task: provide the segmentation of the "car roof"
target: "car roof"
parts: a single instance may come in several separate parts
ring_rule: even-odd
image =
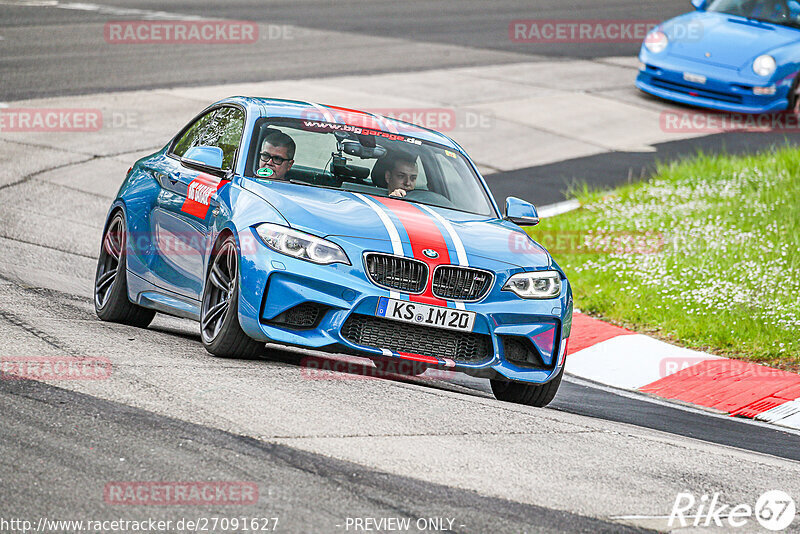
[[[364,111],[303,101],[271,98],[238,96],[222,100],[214,104],[234,103],[244,106],[250,113],[254,113],[263,117],[279,117],[320,121],[371,128],[389,133],[396,133],[421,140],[437,143],[464,153],[463,149],[454,141],[447,136],[436,131],[403,121]]]

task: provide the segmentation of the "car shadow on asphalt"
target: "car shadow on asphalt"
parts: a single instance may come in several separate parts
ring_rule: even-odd
[[[267,361],[279,362],[297,367],[304,378],[311,380],[382,380],[419,386],[436,390],[465,394],[482,398],[493,398],[487,380],[478,379],[452,370],[430,367],[419,375],[410,374],[412,362],[398,359],[388,359],[381,368],[368,358],[346,354],[311,351],[270,344],[266,346],[262,358]]]
[[[381,380],[418,386],[435,390],[459,393],[482,398],[493,398],[488,380],[476,378],[453,370],[431,367],[418,375],[410,374],[414,362],[392,358],[385,360],[383,368],[379,368],[370,358],[340,353],[317,351],[296,347],[274,344],[266,344],[263,351],[256,358],[239,360],[249,362],[280,363],[298,368],[303,377],[310,380],[328,381],[345,380]],[[202,341],[198,329],[185,326],[181,320],[181,324],[150,324],[148,330],[198,343]]]

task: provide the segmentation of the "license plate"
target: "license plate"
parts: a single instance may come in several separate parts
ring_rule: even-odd
[[[475,312],[466,311],[399,300],[380,297],[375,315],[389,319],[421,325],[461,331],[472,331],[475,319]]]
[[[690,73],[684,73],[683,77],[685,81],[689,81],[689,82],[701,84],[705,84],[707,80],[706,76]]]

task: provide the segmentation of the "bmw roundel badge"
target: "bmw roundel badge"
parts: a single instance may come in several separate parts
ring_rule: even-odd
[[[431,259],[435,259],[439,257],[439,253],[434,250],[430,249],[426,249],[422,251],[425,256]]]

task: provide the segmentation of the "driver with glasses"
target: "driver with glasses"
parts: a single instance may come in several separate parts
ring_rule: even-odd
[[[287,134],[280,132],[274,132],[265,137],[262,146],[259,156],[259,162],[257,175],[261,177],[266,177],[272,180],[286,180],[285,175],[291,168],[294,162],[294,158],[296,147],[294,140]],[[271,173],[265,169],[271,170]]]

